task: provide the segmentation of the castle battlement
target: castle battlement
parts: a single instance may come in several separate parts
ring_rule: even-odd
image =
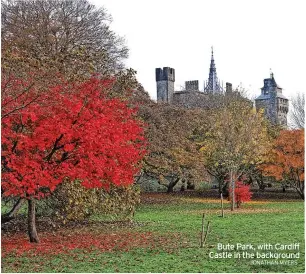
[[[167,67],[163,67],[163,69],[159,68],[156,68],[156,81],[171,81],[175,82],[175,70],[173,68]]]
[[[199,89],[199,81],[197,80],[194,80],[190,81],[185,81],[185,87],[186,91],[198,91]]]

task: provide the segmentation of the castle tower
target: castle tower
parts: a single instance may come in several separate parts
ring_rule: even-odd
[[[219,94],[223,94],[223,87],[221,86],[217,76],[216,68],[214,59],[213,50],[213,46],[212,48],[211,62],[210,64],[209,75],[208,82],[207,80],[204,84],[204,92],[206,93]]]
[[[266,117],[272,124],[276,124],[281,125],[285,127],[287,126],[287,116],[289,107],[289,103],[287,98],[282,94],[282,88],[278,86],[274,78],[273,73],[270,73],[270,78],[264,79],[264,85],[261,89],[261,95],[255,99],[256,110],[263,109]]]
[[[173,68],[167,67],[162,68],[164,69],[158,68],[156,68],[156,72],[157,92],[157,102],[161,102],[172,103],[173,101],[174,86],[175,78],[175,71]]]

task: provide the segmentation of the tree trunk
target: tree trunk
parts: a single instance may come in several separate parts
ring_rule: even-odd
[[[172,193],[173,191],[174,185],[171,183],[169,183],[167,191],[167,193]]]
[[[264,178],[262,174],[260,174],[256,176],[256,180],[259,187],[260,192],[261,191],[264,191],[266,186],[265,181],[264,183]]]
[[[250,176],[249,174],[248,179],[247,185],[248,184],[252,186],[253,186],[253,179],[251,175]]]
[[[305,200],[304,191],[304,181],[300,182],[302,181],[298,180],[298,191],[302,199]]]
[[[228,201],[230,197],[229,188],[229,183],[227,182],[224,184],[223,185],[221,194],[222,192],[223,196],[224,197],[228,198]]]
[[[232,200],[231,207],[231,211],[234,211],[235,207],[235,180],[233,178],[233,173],[231,169],[230,174],[230,181],[232,189],[232,194],[231,192],[232,198],[231,196]]]
[[[222,194],[224,185],[223,182],[225,181],[218,179],[220,178],[216,178],[218,182],[219,190],[219,194]]]
[[[10,212],[7,213],[2,215],[1,218],[1,223],[3,224],[10,221],[15,218],[15,216],[21,207],[24,201],[23,197],[22,199],[21,197],[13,207]]]
[[[30,242],[37,243],[39,242],[38,233],[37,235],[36,226],[36,222],[35,218],[36,214],[35,209],[35,200],[30,198],[29,197],[28,204],[28,233],[30,240]]]
[[[302,188],[302,190],[298,188],[296,188],[296,189],[298,193],[301,197],[304,201],[305,199],[304,195],[304,191]]]
[[[168,186],[167,193],[172,193],[174,188],[179,181],[181,179],[177,178],[179,179],[172,180],[170,181]]]

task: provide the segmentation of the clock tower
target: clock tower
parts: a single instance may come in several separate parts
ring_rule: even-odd
[[[266,117],[273,124],[277,124],[287,128],[287,116],[289,107],[289,103],[287,98],[282,94],[282,88],[278,86],[274,78],[274,73],[270,73],[270,78],[264,79],[264,85],[261,89],[261,95],[255,99],[256,110],[263,109]]]

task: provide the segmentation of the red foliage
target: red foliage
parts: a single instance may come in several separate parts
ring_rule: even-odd
[[[240,207],[241,203],[246,202],[251,200],[252,193],[250,191],[250,185],[246,185],[241,181],[237,181],[235,184],[235,199],[238,208]],[[231,193],[231,188],[230,191]]]
[[[8,238],[2,239],[2,257],[14,254],[18,256],[22,255],[35,256],[62,254],[77,249],[88,250],[86,251],[97,249],[102,252],[111,251],[115,249],[123,250],[135,247],[142,247],[148,245],[154,245],[154,240],[151,232],[141,234],[135,233],[113,234],[106,234],[76,233],[65,235],[66,234],[56,235],[49,233],[44,234],[42,240],[39,245],[28,242],[27,238],[20,234],[12,236]]]
[[[171,237],[168,235],[153,234],[152,232],[144,232],[140,233],[136,232],[110,233],[106,234],[99,231],[92,232],[70,231],[69,232],[63,231],[56,234],[52,233],[44,233],[41,241],[39,245],[28,242],[27,238],[21,234],[17,234],[7,237],[2,237],[1,242],[1,254],[2,258],[9,256],[39,256],[61,254],[68,253],[73,250],[81,250],[85,253],[92,250],[99,250],[99,252],[107,252],[117,250],[127,251],[134,248],[153,248],[158,247],[167,250],[177,250],[179,246],[185,245],[186,239],[177,233],[170,233]]]
[[[110,81],[104,81],[93,78],[85,83],[72,85],[64,84],[51,88],[47,92],[37,95],[34,88],[16,96],[15,89],[23,90],[24,83],[15,81],[13,85],[5,85],[6,90],[11,89],[2,100],[2,104],[9,115],[2,115],[2,163],[6,172],[2,172],[2,187],[4,194],[22,197],[30,196],[40,198],[55,190],[56,186],[62,182],[64,178],[79,179],[86,188],[99,187],[107,188],[111,182],[116,185],[128,185],[133,183],[133,177],[139,168],[139,163],[144,154],[144,141],[142,125],[135,117],[136,110],[129,107],[126,102],[115,99],[108,98],[107,94],[110,88]]]

